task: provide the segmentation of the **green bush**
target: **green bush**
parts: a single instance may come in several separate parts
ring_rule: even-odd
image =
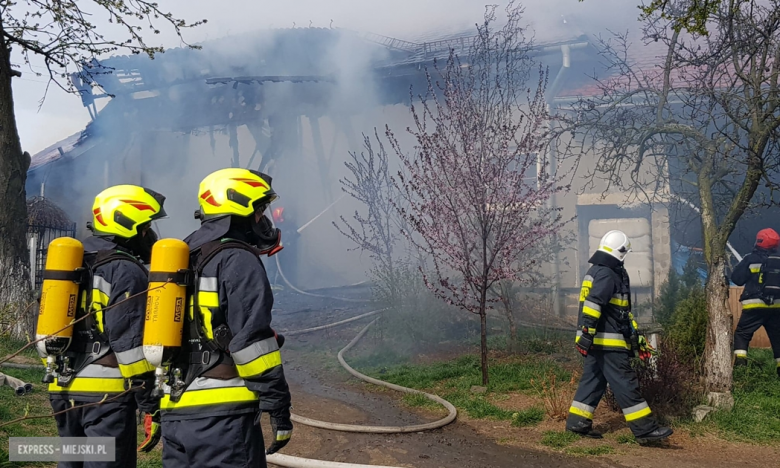
[[[706,338],[706,332],[708,317],[705,293],[703,287],[694,287],[677,305],[673,313],[671,324],[667,329],[666,336],[669,341],[682,355],[694,358],[703,354]]]
[[[654,306],[654,317],[664,328],[668,328],[673,324],[675,311],[679,303],[689,296],[693,289],[702,288],[701,279],[697,270],[697,262],[691,257],[686,264],[681,275],[677,273],[673,268],[670,272],[667,281],[662,284],[660,294]]]

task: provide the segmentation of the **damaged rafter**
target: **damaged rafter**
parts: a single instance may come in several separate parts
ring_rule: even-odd
[[[250,84],[255,83],[262,84],[266,82],[275,82],[273,83],[286,82],[298,83],[307,82],[326,82],[335,83],[335,79],[329,76],[307,75],[285,76],[270,75],[266,76],[225,77],[211,78],[206,80],[207,85],[236,83],[239,84]]]

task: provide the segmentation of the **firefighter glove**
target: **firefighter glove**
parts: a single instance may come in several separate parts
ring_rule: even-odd
[[[652,347],[643,334],[639,334],[638,338],[639,350],[639,358],[642,360],[647,360],[656,355],[657,351]]]
[[[158,443],[162,435],[161,428],[161,420],[160,411],[158,410],[153,413],[145,413],[144,422],[145,439],[138,448],[138,451],[145,452],[151,451]]]
[[[587,327],[582,327],[582,335],[578,339],[576,343],[576,349],[583,357],[587,356],[593,344],[593,335]]]
[[[276,410],[269,413],[272,428],[273,438],[273,442],[266,452],[266,455],[274,454],[286,446],[289,442],[292,436],[293,428],[291,417],[290,408],[286,408],[282,410]]]
[[[278,347],[281,349],[283,346],[285,342],[285,337],[281,334],[280,334],[275,331],[274,332],[275,337]]]

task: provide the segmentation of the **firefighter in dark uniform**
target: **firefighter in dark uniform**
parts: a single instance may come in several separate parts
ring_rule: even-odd
[[[163,425],[163,464],[166,468],[193,467],[266,467],[265,455],[276,452],[288,443],[292,434],[290,393],[284,374],[279,346],[281,342],[271,327],[273,297],[260,255],[272,255],[280,250],[281,233],[263,213],[277,196],[271,186],[271,178],[258,172],[237,168],[217,170],[200,183],[199,194],[201,228],[185,239],[191,250],[190,265],[195,274],[195,285],[188,318],[185,322],[181,362],[174,362],[174,374],[169,378],[161,404]],[[259,421],[264,411],[270,415],[274,440],[266,453]]]
[[[623,265],[624,258],[631,249],[629,238],[622,231],[610,231],[601,239],[599,247],[589,261],[592,265],[583,280],[580,296],[578,327],[576,342],[577,350],[585,357],[583,373],[567,418],[566,429],[583,436],[593,438],[601,438],[602,434],[592,429],[592,417],[599,402],[609,384],[638,443],[643,444],[661,441],[672,435],[672,430],[657,424],[646,401],[641,396],[636,373],[631,367],[632,335],[644,357],[650,348],[643,336],[638,335],[637,325],[631,313],[630,290],[629,279]]]
[[[143,413],[147,438],[137,450],[150,451],[157,443],[161,435],[159,424],[159,402],[151,398],[148,391],[154,384],[153,368],[144,357],[142,345],[148,273],[141,262],[148,262],[155,237],[150,227],[152,221],[166,216],[163,207],[165,197],[149,189],[130,185],[109,187],[96,197],[93,208],[93,221],[88,225],[94,234],[84,241],[85,265],[91,272],[91,294],[82,291],[81,313],[89,307],[93,314],[75,325],[73,340],[66,353],[71,372],[61,373],[49,387],[51,405],[55,413],[70,410],[55,416],[60,437],[114,437],[116,446],[115,462],[60,462],[59,467],[136,467],[136,407]],[[86,404],[105,400],[102,404],[80,408]],[[137,389],[120,396],[131,385]]]
[[[753,252],[747,255],[735,268],[730,279],[733,283],[744,288],[740,300],[742,304],[742,313],[735,332],[734,344],[735,366],[747,365],[747,355],[749,344],[754,334],[763,325],[770,340],[776,364],[778,376],[780,377],[780,290],[780,256],[778,252],[780,237],[774,229],[765,229],[758,232]]]

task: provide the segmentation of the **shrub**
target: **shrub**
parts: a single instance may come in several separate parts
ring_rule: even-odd
[[[655,320],[659,322],[664,328],[668,328],[672,326],[677,305],[691,294],[691,290],[702,286],[701,279],[698,272],[698,266],[693,256],[688,259],[681,275],[673,269],[669,272],[668,279],[662,284],[660,294],[655,302],[653,310]]]
[[[632,361],[632,366],[636,371],[642,395],[647,401],[656,415],[662,419],[673,417],[684,417],[690,414],[691,409],[700,401],[701,391],[698,384],[696,366],[690,356],[682,353],[678,347],[668,340],[662,340],[659,346],[657,358],[651,364],[645,363],[637,359]],[[620,410],[612,392],[608,390],[604,400],[615,412]]]
[[[706,338],[707,317],[706,300],[704,289],[699,285],[690,290],[688,295],[679,302],[674,312],[671,325],[666,333],[666,340],[672,344],[677,350],[677,354],[681,357],[688,357],[692,360],[703,354]]]
[[[531,383],[542,398],[545,412],[551,419],[559,421],[565,420],[568,415],[568,411],[576,386],[577,379],[573,373],[568,382],[558,380],[554,372],[550,371],[540,378],[532,379]]]

